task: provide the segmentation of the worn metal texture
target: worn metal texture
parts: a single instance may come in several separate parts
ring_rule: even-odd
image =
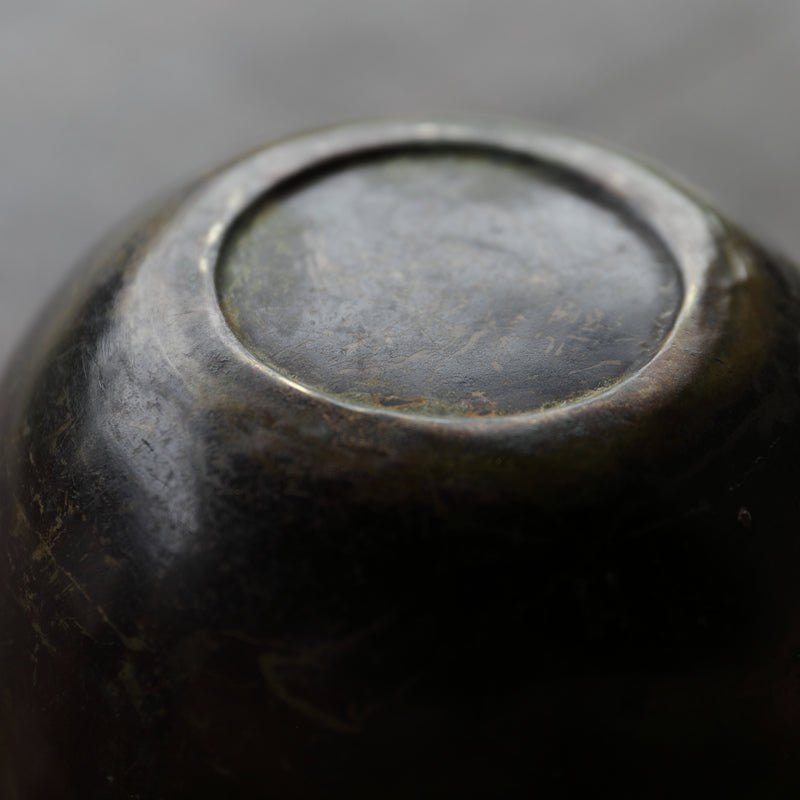
[[[574,175],[548,175],[540,166],[493,152],[454,149],[389,153],[358,163],[345,162],[307,185],[290,187],[265,201],[233,234],[219,269],[221,303],[233,330],[259,358],[328,391],[370,404],[403,407],[426,414],[495,414],[525,412],[594,391],[638,369],[651,358],[671,326],[680,302],[680,278],[668,252],[620,212],[610,198],[585,197],[598,187],[572,186]]]
[[[789,797],[800,787],[795,755],[800,744],[798,504],[798,285],[796,273],[669,179],[612,152],[552,133],[492,124],[374,122],[328,130],[276,144],[198,182],[102,244],[40,319],[4,379],[0,413],[3,470],[0,476],[0,626],[7,641],[0,681],[0,786],[10,798],[307,798],[574,797],[577,791],[631,797]]]

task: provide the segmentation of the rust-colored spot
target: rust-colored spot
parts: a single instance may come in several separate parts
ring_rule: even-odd
[[[405,398],[394,395],[390,395],[388,396],[377,396],[374,398],[377,403],[384,407],[404,407],[421,405],[425,403],[425,399],[420,397],[412,398]]]

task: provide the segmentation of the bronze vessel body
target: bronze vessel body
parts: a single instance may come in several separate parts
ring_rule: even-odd
[[[682,797],[790,797],[800,788],[800,430],[798,273],[668,176],[597,145],[539,130],[493,123],[365,122],[282,141],[207,176],[115,232],[77,270],[28,335],[3,378],[0,413],[0,795],[14,800],[109,798],[351,798]]]

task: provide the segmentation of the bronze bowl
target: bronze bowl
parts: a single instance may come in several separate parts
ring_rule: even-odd
[[[366,122],[278,142],[202,179],[113,234],[73,274],[24,341],[1,383],[0,415],[0,796],[14,800],[112,798],[352,798],[795,797],[800,785],[800,430],[798,273],[668,176],[603,147],[554,133],[504,123]]]

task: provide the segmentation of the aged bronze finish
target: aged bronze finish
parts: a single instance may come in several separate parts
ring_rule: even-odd
[[[797,273],[669,177],[603,147],[545,131],[495,124],[368,122],[314,133],[272,145],[199,181],[111,236],[80,267],[31,331],[3,380],[0,411],[0,795],[15,800],[109,798],[561,798],[586,793],[624,797],[794,797],[800,785],[800,505]]]

